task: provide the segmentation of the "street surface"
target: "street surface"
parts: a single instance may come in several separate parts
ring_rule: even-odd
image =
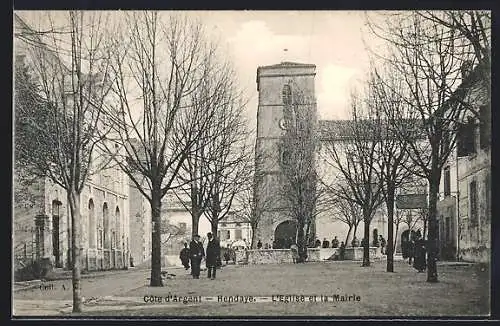
[[[426,283],[426,273],[418,273],[406,262],[395,262],[395,273],[386,273],[384,261],[373,262],[371,267],[361,267],[360,262],[342,261],[300,264],[227,266],[217,272],[217,280],[208,280],[204,271],[200,279],[194,281],[184,269],[175,268],[168,271],[176,276],[171,279],[166,279],[164,288],[148,287],[150,270],[135,270],[82,280],[82,292],[85,300],[83,316],[297,316],[301,315],[320,316],[463,316],[489,315],[489,270],[479,265],[439,263],[438,268],[440,282],[436,284]],[[13,292],[14,316],[71,316],[71,279],[43,283],[46,289],[36,288]],[[173,300],[174,296],[183,300]],[[344,297],[347,301],[340,301]]]

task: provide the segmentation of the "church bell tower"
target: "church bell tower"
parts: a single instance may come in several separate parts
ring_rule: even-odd
[[[279,64],[259,67],[257,73],[258,106],[257,115],[257,136],[255,148],[256,162],[256,172],[254,187],[257,212],[260,216],[255,237],[257,243],[258,239],[264,244],[272,245],[273,241],[281,240],[286,248],[291,238],[295,239],[297,230],[296,221],[290,217],[289,208],[282,198],[283,180],[283,163],[292,159],[290,150],[283,142],[287,134],[287,129],[294,116],[294,111],[305,112],[302,110],[308,110],[306,123],[314,125],[317,119],[314,80],[316,72],[316,66],[312,64],[306,64],[287,62],[283,62]],[[315,222],[313,221],[310,232],[314,233]],[[300,98],[299,105],[296,101]],[[290,109],[294,105],[294,110]]]

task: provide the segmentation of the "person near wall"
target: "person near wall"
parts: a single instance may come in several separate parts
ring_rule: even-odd
[[[422,237],[421,238],[418,234],[415,243],[415,256],[413,266],[418,272],[423,272],[426,268],[426,253],[425,242]]]
[[[360,246],[363,247],[364,247],[366,243],[366,239],[364,237],[361,241]]]
[[[339,260],[344,260],[345,258],[345,247],[346,247],[343,241],[342,241],[340,245]]]
[[[292,253],[292,257],[293,263],[297,263],[297,261],[299,257],[298,251],[298,247],[297,244],[293,243],[290,247]]]
[[[229,247],[227,248],[226,249],[224,253],[224,259],[226,263],[227,266],[230,259],[230,249]]]
[[[208,272],[208,277],[213,281],[216,277],[216,271],[218,263],[220,259],[220,246],[218,241],[213,236],[211,232],[207,233],[208,242],[206,252],[206,265]]]
[[[329,242],[325,237],[322,244],[322,248],[329,248],[330,243]]]
[[[359,247],[359,241],[356,237],[355,235],[351,243],[352,247]]]
[[[339,244],[339,242],[337,238],[337,236],[335,236],[331,243],[332,243],[332,248],[338,248]]]
[[[381,235],[379,235],[379,241],[381,249],[381,254],[384,255],[386,254],[385,248],[386,246],[386,242],[385,238]]]
[[[190,267],[189,261],[190,259],[190,251],[187,243],[184,243],[184,247],[180,252],[179,259],[180,257],[181,262],[185,269],[186,270],[188,270]]]
[[[192,240],[190,244],[190,248],[191,268],[191,273],[194,279],[199,279],[200,273],[200,268],[201,262],[205,255],[203,245],[200,241],[200,237],[199,235],[195,235]]]
[[[262,247],[262,243],[260,239],[259,238],[257,245],[257,249],[261,249]]]

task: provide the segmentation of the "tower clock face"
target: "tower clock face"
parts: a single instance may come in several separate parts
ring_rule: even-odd
[[[279,120],[279,127],[284,130],[286,130],[288,128],[288,124],[289,124],[287,120],[288,119],[283,118]]]

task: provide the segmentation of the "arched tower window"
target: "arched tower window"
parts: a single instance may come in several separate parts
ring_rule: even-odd
[[[291,105],[292,103],[292,92],[291,88],[289,84],[285,84],[283,87],[282,94],[282,98],[284,106],[285,105]]]

